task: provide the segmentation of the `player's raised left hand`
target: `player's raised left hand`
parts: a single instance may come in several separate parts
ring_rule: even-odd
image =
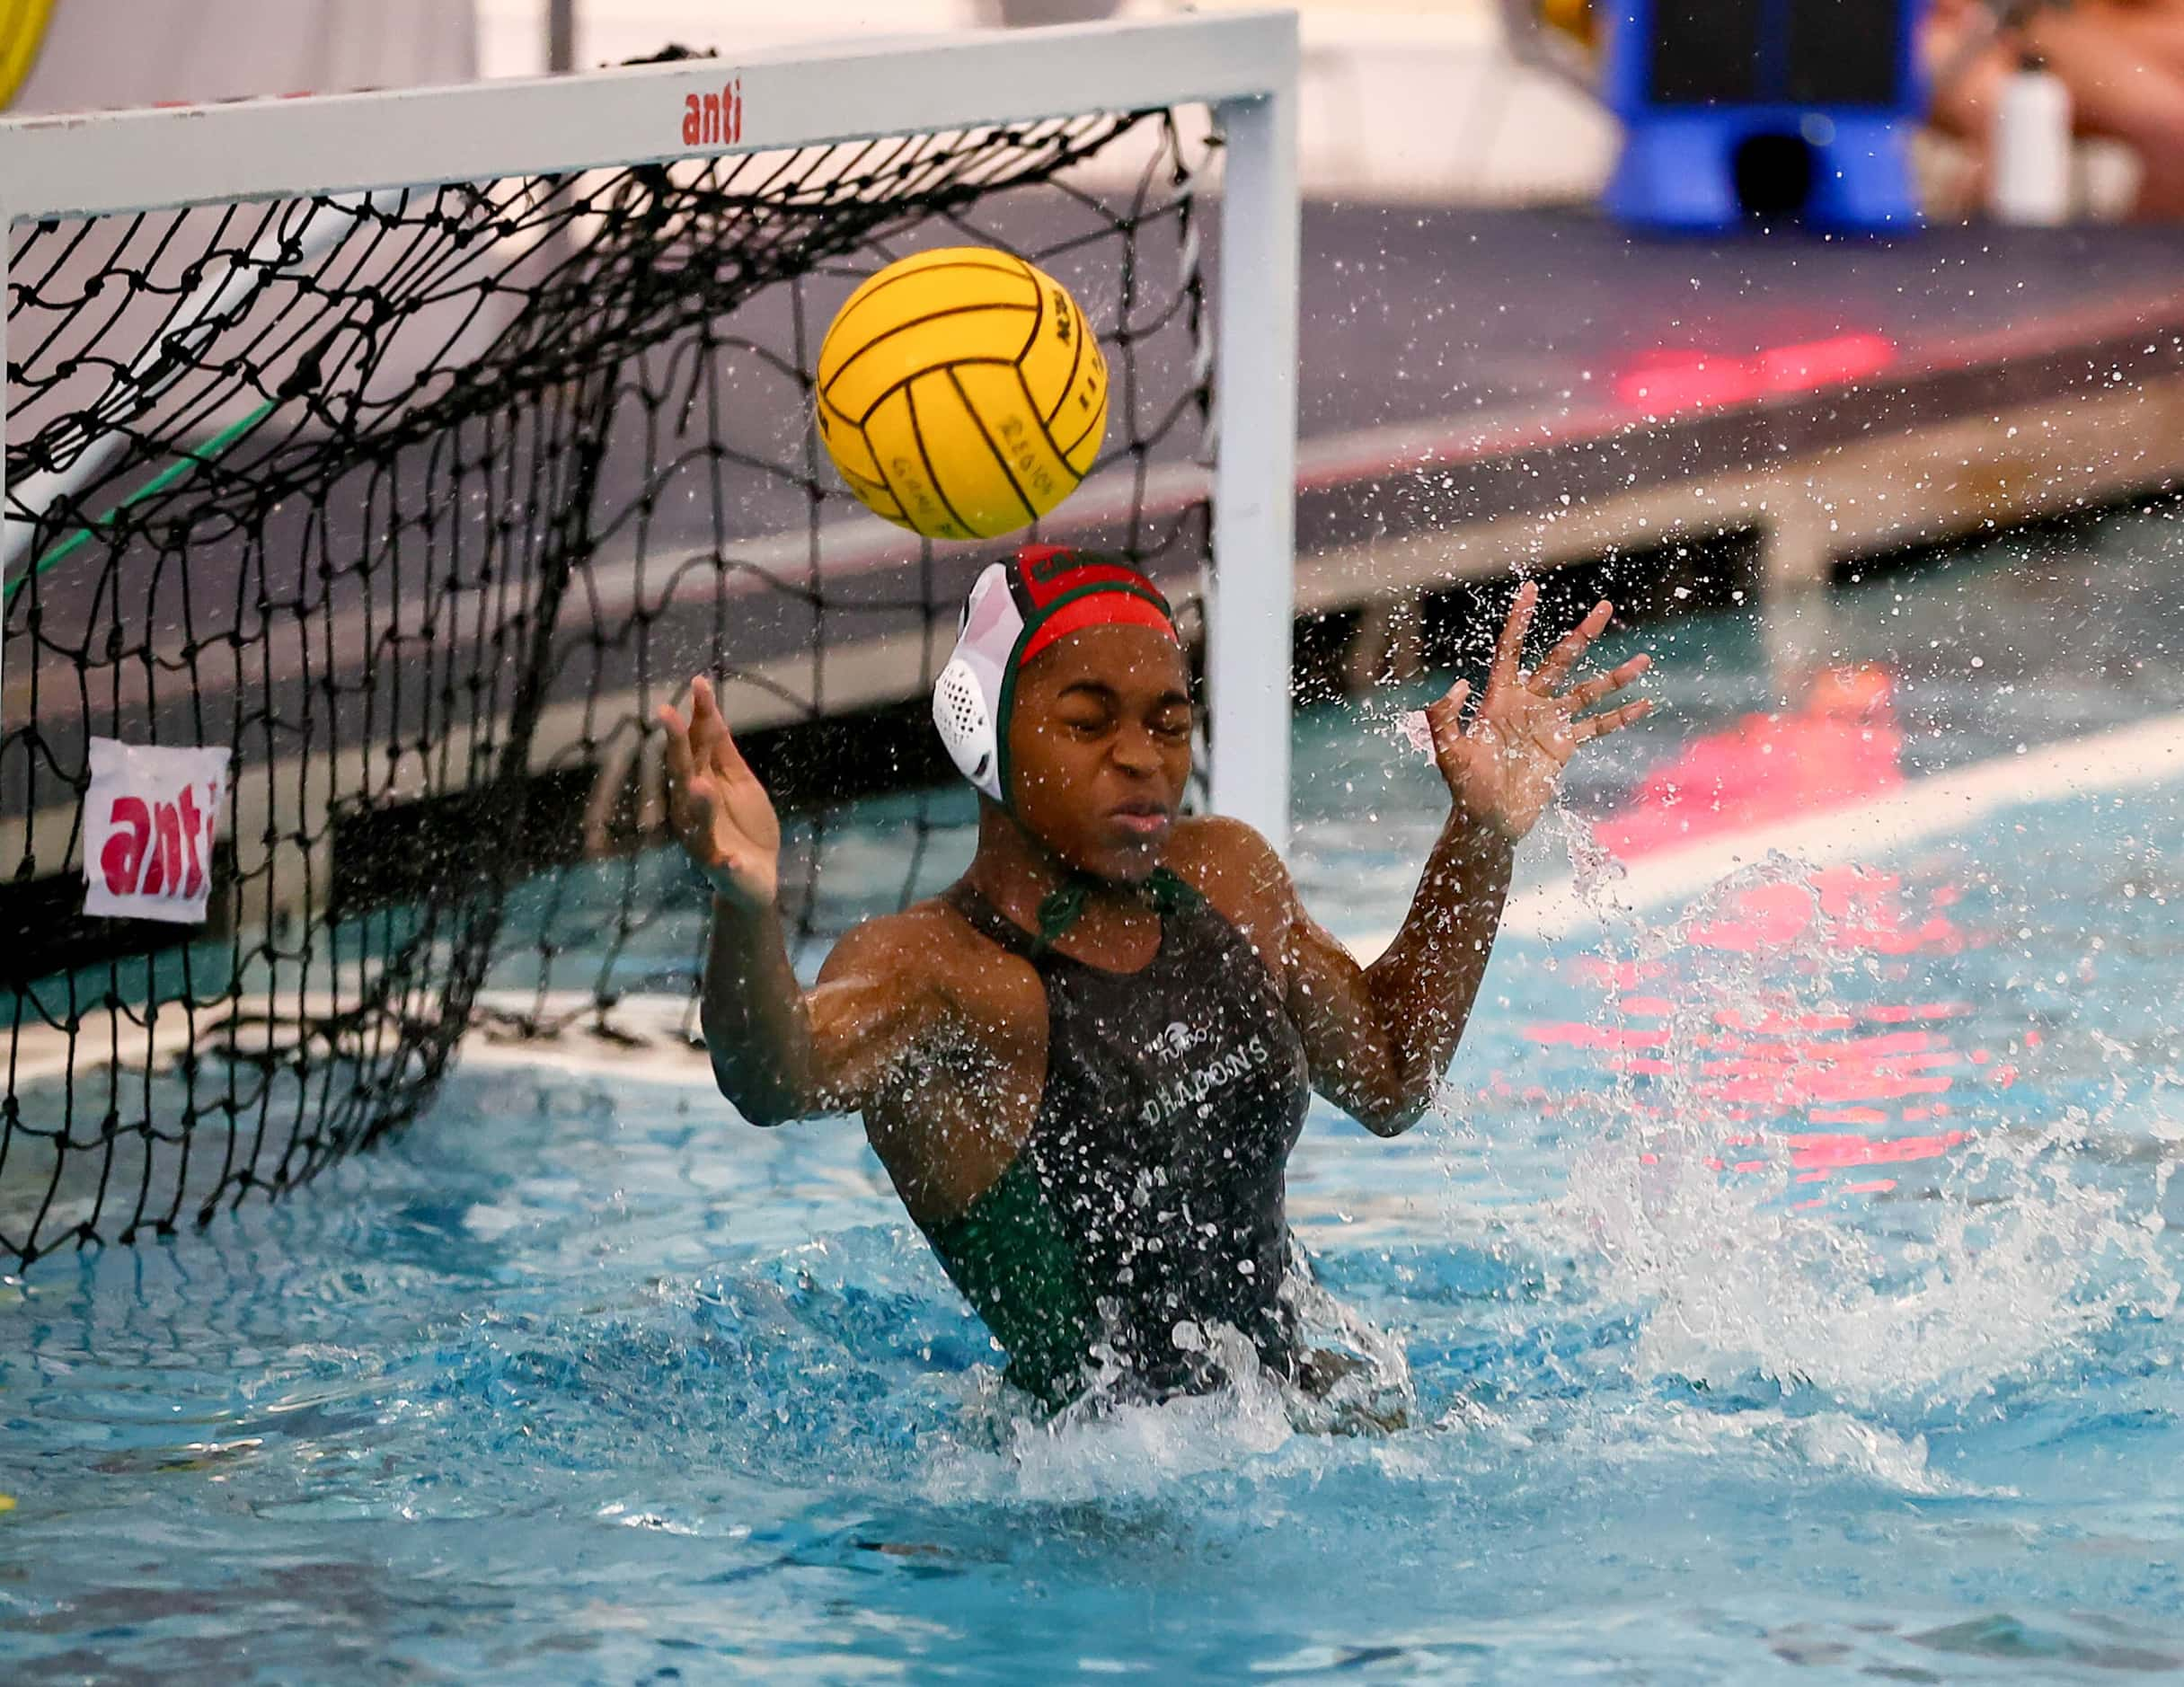
[[[1463,716],[1471,682],[1460,681],[1425,711],[1436,761],[1459,808],[1512,844],[1528,834],[1551,801],[1558,777],[1579,746],[1633,723],[1650,711],[1650,701],[1642,699],[1590,714],[1585,711],[1635,682],[1649,667],[1649,657],[1638,654],[1609,672],[1570,682],[1573,668],[1612,617],[1613,605],[1604,599],[1560,640],[1530,675],[1520,672],[1521,649],[1538,602],[1537,586],[1529,580],[1521,587],[1499,640],[1484,694],[1468,720]]]

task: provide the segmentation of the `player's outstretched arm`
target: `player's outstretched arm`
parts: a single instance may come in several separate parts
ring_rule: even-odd
[[[1613,614],[1603,601],[1528,676],[1519,671],[1523,641],[1537,603],[1537,588],[1528,581],[1520,590],[1499,640],[1484,695],[1468,721],[1463,714],[1470,683],[1461,682],[1426,711],[1435,759],[1452,796],[1452,810],[1426,866],[1405,922],[1388,950],[1362,969],[1339,943],[1297,908],[1290,965],[1290,1007],[1311,1053],[1315,1085],[1375,1133],[1391,1136],[1408,1127],[1427,1108],[1456,1047],[1483,977],[1508,889],[1515,847],[1543,814],[1562,769],[1579,746],[1641,719],[1651,705],[1643,700],[1588,714],[1587,710],[1638,680],[1649,664],[1642,654],[1604,674],[1571,683],[1571,672]]]
[[[895,930],[901,919],[874,922],[847,935],[829,958],[818,987],[805,993],[794,976],[776,904],[781,828],[767,793],[738,752],[708,681],[693,679],[690,719],[664,705],[658,717],[667,734],[670,822],[676,837],[713,888],[712,914],[700,1019],[721,1093],[753,1124],[771,1126],[813,1115],[859,1109],[937,1018],[942,1005],[916,943]]]

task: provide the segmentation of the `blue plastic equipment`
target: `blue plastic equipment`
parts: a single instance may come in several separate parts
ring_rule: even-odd
[[[1870,232],[1908,229],[1919,224],[1907,149],[1924,102],[1914,55],[1920,0],[1607,0],[1595,9],[1603,48],[1601,95],[1626,126],[1623,151],[1605,198],[1607,211],[1621,221],[1651,229],[1704,231],[1737,225],[1748,211],[1790,216],[1822,229]]]

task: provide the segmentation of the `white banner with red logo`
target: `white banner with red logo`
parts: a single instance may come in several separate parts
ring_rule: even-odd
[[[195,923],[207,918],[216,824],[224,802],[230,752],[225,748],[186,748],[134,746],[96,737],[90,741],[91,782],[85,808],[86,914]]]

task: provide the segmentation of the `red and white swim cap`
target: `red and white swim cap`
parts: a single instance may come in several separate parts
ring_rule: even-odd
[[[934,723],[957,768],[976,789],[1006,805],[1008,727],[1017,675],[1023,665],[1065,636],[1093,625],[1122,623],[1147,626],[1180,644],[1169,604],[1148,577],[1119,558],[1053,546],[1034,544],[982,571],[966,601],[957,645],[933,685]]]

